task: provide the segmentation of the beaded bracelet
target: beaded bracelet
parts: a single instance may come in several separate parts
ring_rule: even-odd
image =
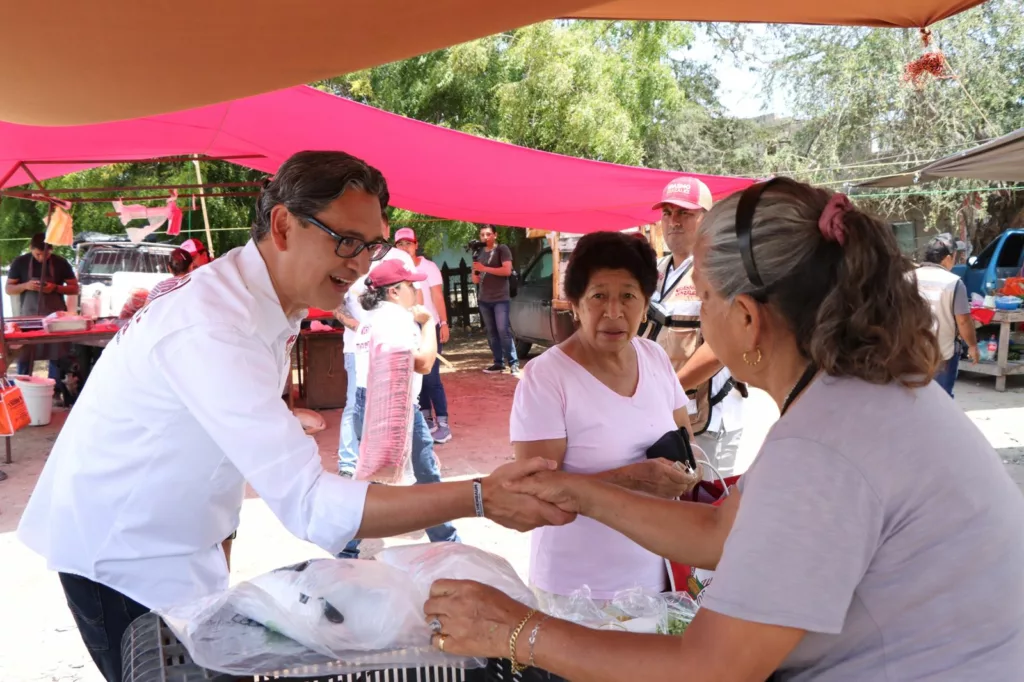
[[[523,619],[513,631],[509,641],[509,651],[510,655],[509,659],[511,664],[511,671],[513,675],[524,671],[528,666],[517,662],[516,656],[517,640],[522,631],[530,619],[537,613],[537,609],[531,609]]]

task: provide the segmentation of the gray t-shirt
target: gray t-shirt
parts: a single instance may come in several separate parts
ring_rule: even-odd
[[[491,303],[510,300],[509,278],[481,272],[478,301]],[[478,262],[486,266],[496,268],[507,262],[513,261],[510,249],[502,244],[498,244],[490,251],[483,250],[480,254]]]
[[[954,315],[969,315],[971,311],[966,288],[964,282],[961,280],[956,283],[955,288],[953,310]]]
[[[827,377],[817,379],[773,428],[752,467],[741,480],[742,497],[737,515],[703,607],[736,618],[809,631],[778,672],[782,680],[804,682],[914,681],[947,682],[1019,682],[1024,676],[1024,497],[1007,474],[997,453],[964,413],[935,383],[916,390]]]

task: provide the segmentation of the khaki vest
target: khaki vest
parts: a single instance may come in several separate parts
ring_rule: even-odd
[[[951,359],[955,351],[955,343],[958,333],[954,311],[954,303],[957,284],[960,280],[958,276],[937,265],[926,264],[920,266],[914,271],[919,291],[931,306],[933,313],[933,330],[937,337],[943,360]]]
[[[704,341],[700,328],[700,300],[692,281],[692,265],[674,281],[665,281],[673,258],[669,255],[658,262],[658,291],[662,293],[661,306],[668,311],[684,311],[689,314],[675,314],[665,317],[652,305],[648,313],[648,322],[640,328],[640,335],[657,342],[667,353],[676,372],[680,370]],[[687,396],[696,402],[697,411],[689,415],[694,434],[698,435],[707,430],[711,414],[710,380],[696,387],[687,387]]]

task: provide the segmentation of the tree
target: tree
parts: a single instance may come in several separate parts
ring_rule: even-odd
[[[317,87],[397,114],[478,135],[546,151],[609,162],[642,165],[648,157],[648,139],[656,135],[685,108],[696,106],[687,86],[695,83],[699,67],[669,56],[692,42],[693,34],[690,25],[664,22],[600,22],[556,21],[539,24],[319,83]],[[457,222],[426,222],[428,217],[397,211],[393,223],[416,226],[429,253],[439,249],[444,234],[450,244],[460,244],[476,236],[478,226]]]
[[[775,153],[757,149],[757,130],[741,131],[721,170],[759,175],[784,172],[818,183],[848,190],[861,181],[911,168],[1024,126],[1024,0],[994,0],[932,26],[934,46],[942,50],[949,63],[948,79],[923,78],[919,88],[904,78],[904,67],[924,53],[919,31],[841,27],[772,26],[755,44],[747,27],[717,26],[712,29],[730,46],[750,57],[767,49],[768,53],[759,66],[769,98],[778,90],[787,93],[797,123],[775,137]],[[979,187],[987,200],[979,213],[977,242],[985,241],[992,230],[1006,226],[1021,209],[1020,192],[1005,193],[976,181],[945,180],[922,188],[862,192],[878,211],[891,214],[923,212],[933,225],[941,216],[954,220],[963,215],[964,196]],[[713,141],[732,125],[729,121],[704,121],[702,143]],[[752,145],[757,152],[748,157],[736,152]]]

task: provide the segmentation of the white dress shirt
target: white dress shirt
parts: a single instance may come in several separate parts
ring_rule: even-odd
[[[281,397],[302,315],[286,318],[258,249],[252,241],[180,280],[179,286],[141,309],[106,348],[54,445],[18,529],[20,540],[46,558],[51,569],[83,576],[114,589],[149,608],[158,609],[193,600],[228,587],[228,570],[220,544],[237,528],[247,480],[290,532],[335,554],[342,549],[361,524],[367,485],[324,471],[315,441],[306,434]]]

